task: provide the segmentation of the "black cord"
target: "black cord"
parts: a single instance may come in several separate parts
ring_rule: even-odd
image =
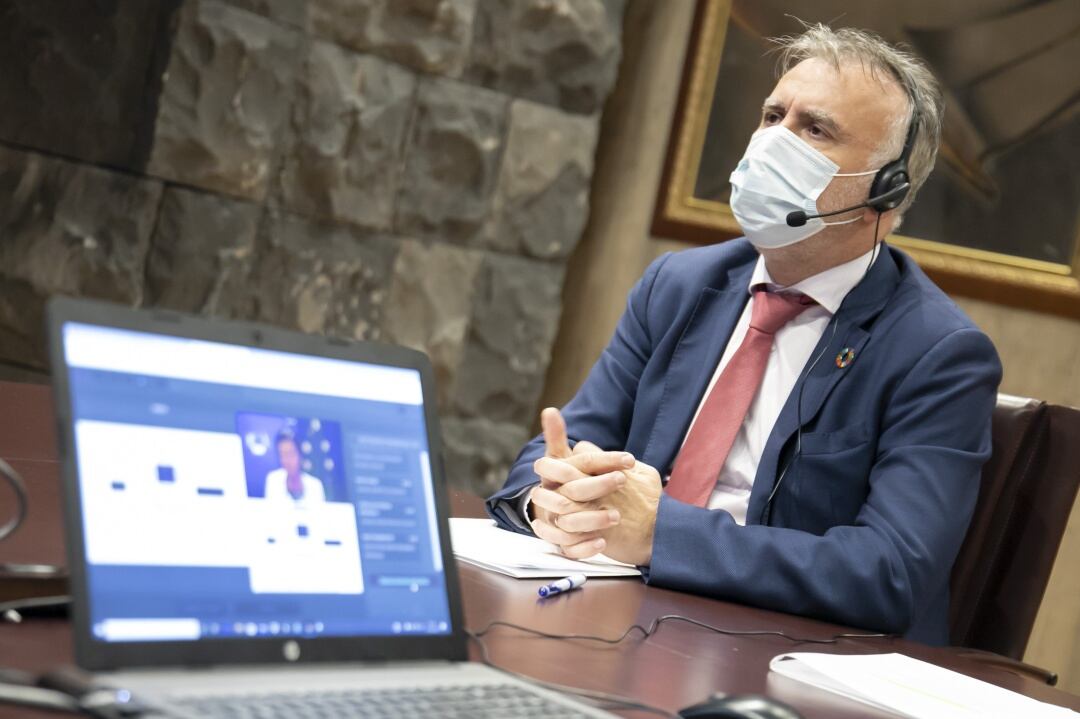
[[[481,651],[481,660],[484,664],[534,685],[557,692],[564,693],[591,700],[599,708],[614,708],[644,712],[673,719],[679,719],[679,715],[658,707],[614,694],[575,687],[537,679],[499,666],[492,662],[487,646],[481,637],[498,624],[556,639],[571,638],[539,632],[525,627],[505,622],[498,621],[491,623],[478,633],[466,629],[466,635],[477,643]]]
[[[14,516],[0,527],[0,540],[4,539],[17,530],[24,520],[27,513],[28,501],[25,484],[19,474],[4,460],[0,458],[0,475],[6,479],[12,488],[16,496],[16,510]]]
[[[801,408],[806,379],[820,361],[829,348],[835,338],[838,326],[837,318],[840,310],[829,320],[832,327],[832,332],[819,353],[806,370],[802,372],[798,381],[799,387],[796,403],[796,421],[797,427],[796,446],[791,456],[785,464],[766,501],[761,513],[760,521],[761,525],[767,525],[769,520],[769,512],[773,500],[787,473],[801,453],[801,444],[803,425],[801,414]],[[863,274],[847,296],[856,290],[867,277],[879,253],[880,244],[878,237],[882,212],[878,211],[875,224],[874,241],[870,260]]]
[[[606,637],[582,634],[556,634],[501,620],[493,621],[477,632],[466,629],[467,636],[475,641],[480,648],[483,663],[538,686],[583,697],[596,701],[600,701],[626,709],[642,711],[678,719],[678,715],[659,708],[620,696],[539,680],[497,666],[491,659],[483,637],[499,626],[518,630],[535,636],[548,639],[593,641],[609,645],[616,645],[626,640],[635,630],[641,633],[641,639],[646,640],[657,632],[661,624],[668,621],[682,621],[727,636],[777,636],[795,643],[820,644],[835,644],[843,640],[878,638],[890,638],[896,635],[885,633],[837,633],[828,638],[808,638],[792,636],[781,630],[734,630],[721,628],[692,618],[674,614],[657,616],[647,627],[640,624],[633,624],[617,637]]]
[[[843,640],[878,638],[892,638],[895,634],[883,633],[839,633],[827,638],[809,638],[793,636],[781,630],[734,630],[721,628],[686,616],[674,614],[666,614],[656,618],[646,627],[640,624],[634,624],[627,628],[620,636],[613,638],[579,634],[555,634],[500,620],[491,622],[478,632],[469,632],[470,635],[479,640],[493,629],[500,626],[511,628],[544,638],[552,639],[593,641],[611,645],[619,644],[625,640],[636,630],[641,633],[643,639],[647,639],[656,633],[662,623],[670,621],[682,621],[727,636],[777,636],[798,644],[835,644]]]

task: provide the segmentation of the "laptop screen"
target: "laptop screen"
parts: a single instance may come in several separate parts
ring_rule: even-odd
[[[438,528],[420,373],[414,370],[68,322],[62,328],[64,355],[67,362],[86,558],[90,627],[95,638],[107,642],[172,641],[245,637],[327,637],[449,634],[452,630]]]

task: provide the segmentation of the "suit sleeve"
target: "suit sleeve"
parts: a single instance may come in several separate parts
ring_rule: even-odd
[[[1001,369],[991,342],[978,330],[960,329],[942,338],[910,369],[898,385],[884,413],[875,459],[870,471],[868,496],[853,525],[832,527],[821,536],[792,529],[756,525],[740,527],[727,512],[706,510],[663,496],[659,505],[651,565],[646,579],[650,583],[886,632],[905,633],[947,578],[967,530],[979,490],[981,469],[991,450],[990,425]]]
[[[628,437],[639,380],[652,351],[652,338],[649,330],[648,307],[655,285],[669,254],[665,254],[653,262],[630,292],[625,310],[610,341],[575,397],[562,409],[571,446],[583,437],[604,449],[622,449]],[[523,533],[532,533],[521,513],[524,508],[524,497],[539,481],[532,468],[533,463],[544,454],[543,436],[537,436],[527,443],[512,466],[504,487],[487,500],[487,511],[502,528]]]

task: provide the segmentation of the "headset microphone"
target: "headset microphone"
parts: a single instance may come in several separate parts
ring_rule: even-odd
[[[879,204],[889,202],[906,194],[910,188],[910,183],[905,182],[883,194],[873,197],[862,203],[849,207],[829,212],[817,214],[808,214],[802,210],[789,213],[786,218],[787,225],[791,227],[801,227],[810,219],[828,217]]]

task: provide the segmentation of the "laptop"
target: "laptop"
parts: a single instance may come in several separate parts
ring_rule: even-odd
[[[450,541],[432,369],[426,355],[405,348],[311,336],[270,327],[60,298],[49,303],[48,318],[61,451],[76,661],[99,685],[115,688],[161,717],[278,716],[602,717],[611,715],[468,659],[458,578]]]

